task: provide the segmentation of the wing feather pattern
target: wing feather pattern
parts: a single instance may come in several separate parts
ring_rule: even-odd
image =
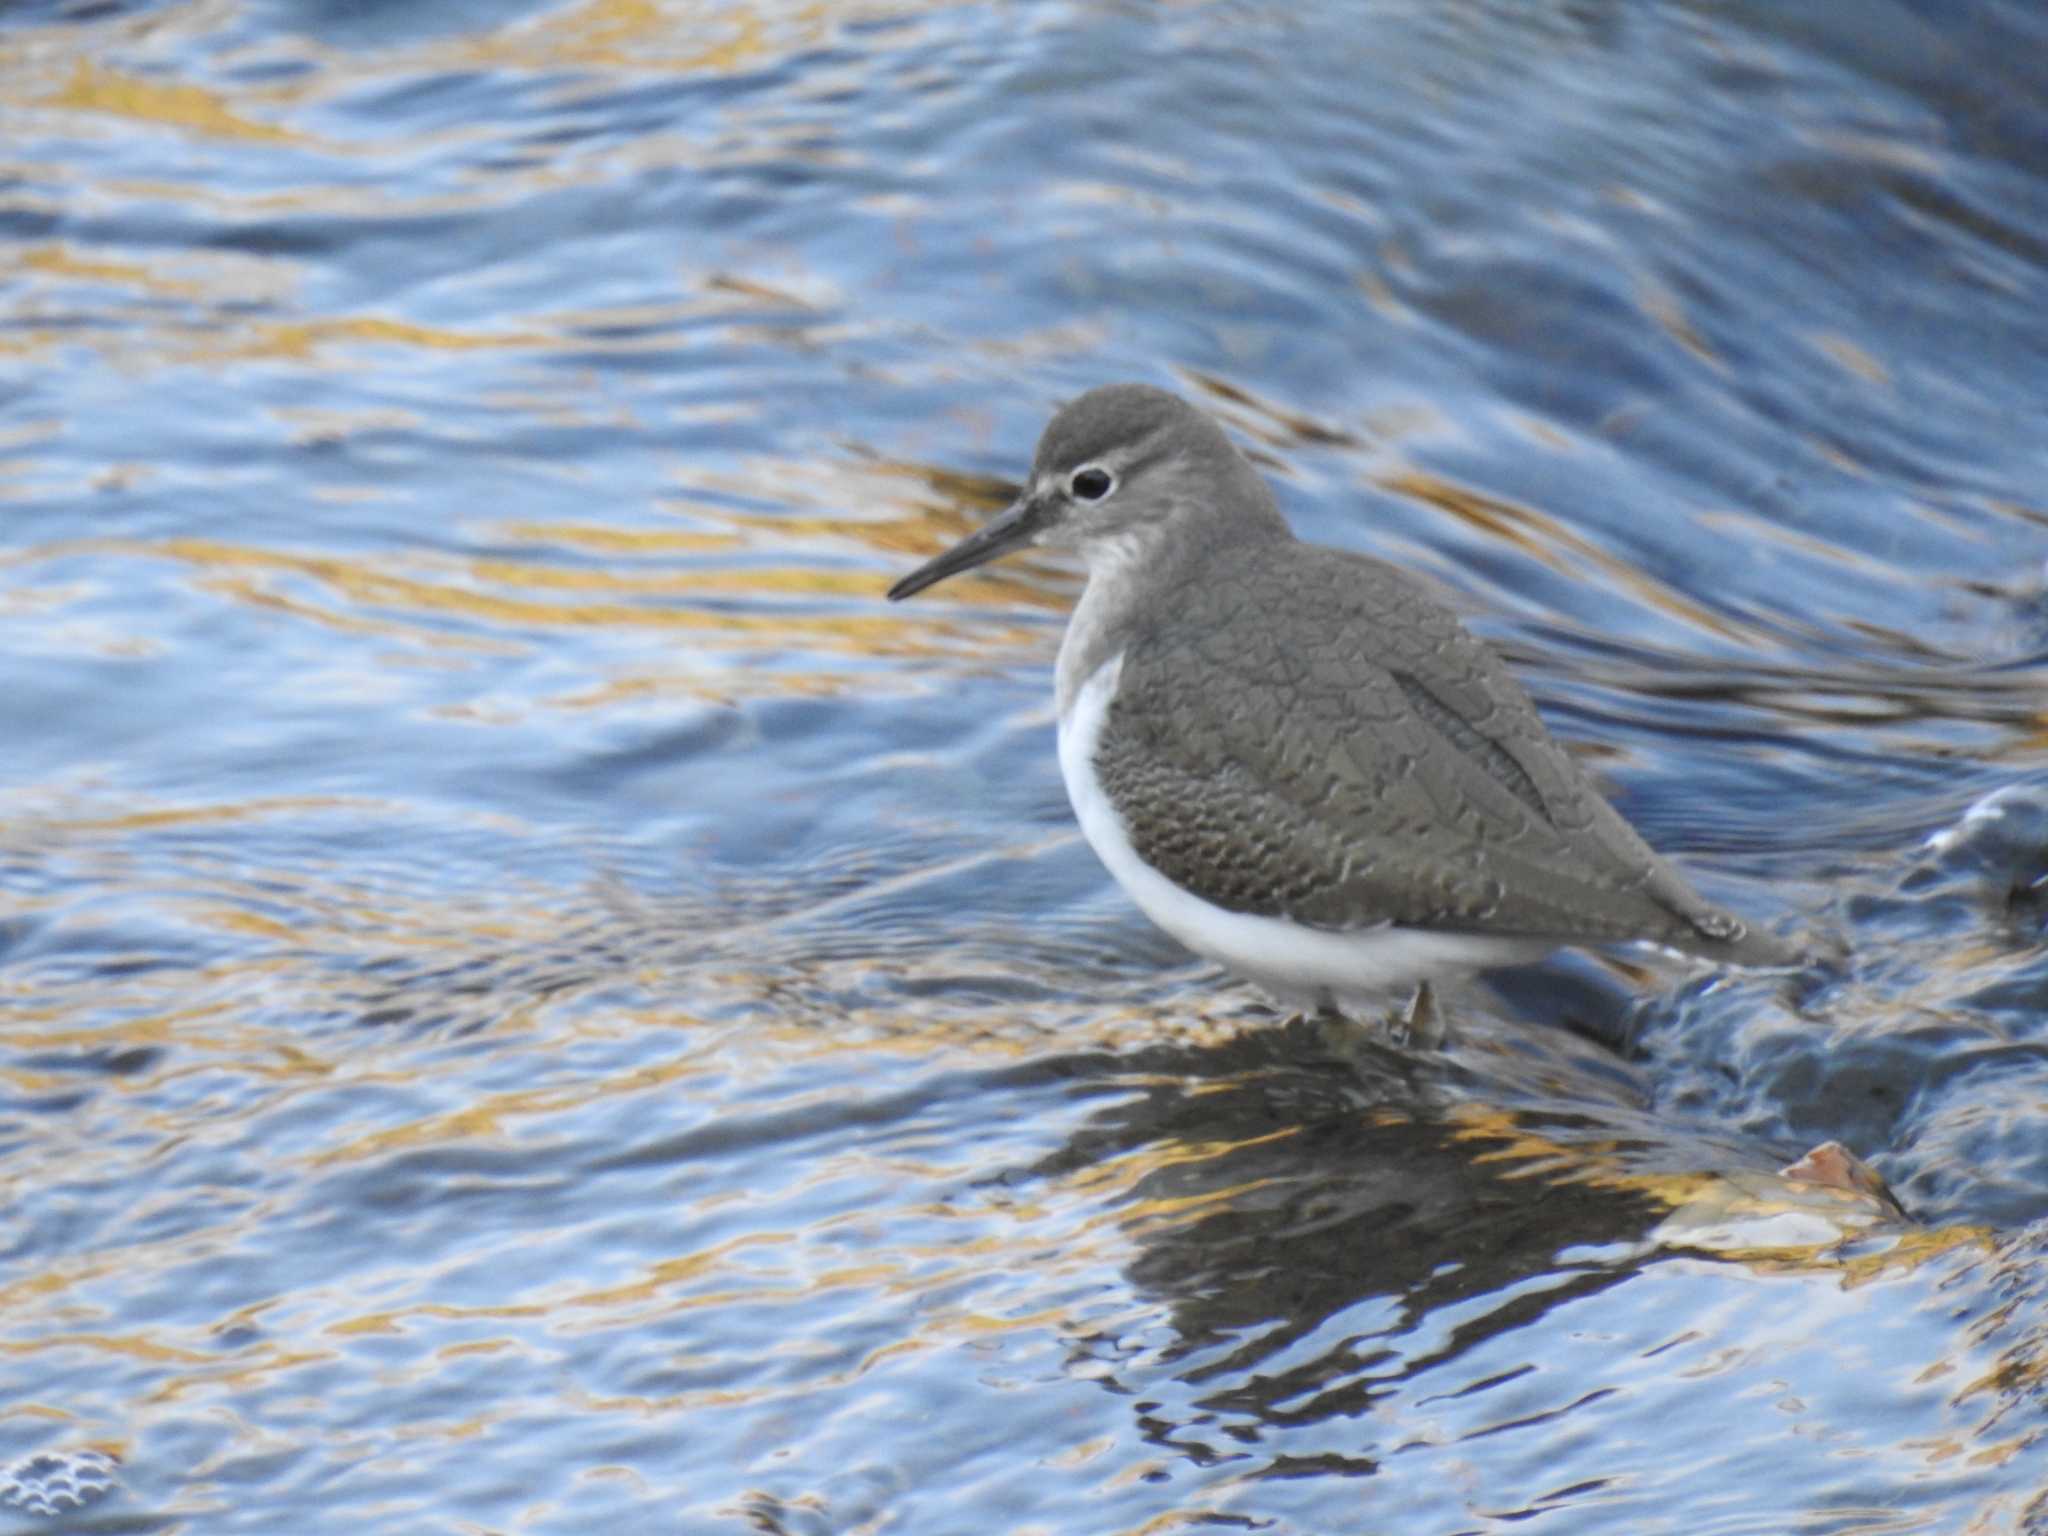
[[[1585,772],[1549,735],[1527,694],[1486,647],[1417,581],[1384,563],[1287,542],[1238,551],[1229,570],[1190,570],[1125,646],[1121,679],[1097,748],[1096,769],[1146,863],[1214,905],[1340,931],[1391,924],[1582,943],[1644,939],[1755,964],[1781,961],[1782,946],[1700,899],[1603,799]],[[1252,612],[1279,604],[1292,616],[1283,636]]]

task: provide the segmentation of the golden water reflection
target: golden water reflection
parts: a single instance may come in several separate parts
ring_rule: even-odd
[[[695,655],[775,647],[817,658],[915,655],[967,643],[980,650],[1026,654],[1040,642],[1037,631],[998,618],[951,624],[889,610],[876,600],[885,577],[869,567],[843,569],[829,563],[790,563],[787,547],[771,562],[741,562],[754,539],[734,517],[731,532],[584,527],[568,532],[542,524],[511,525],[504,534],[541,552],[564,549],[657,564],[652,569],[398,553],[346,557],[196,538],[67,541],[13,554],[5,562],[19,569],[89,556],[113,576],[126,563],[168,563],[191,570],[196,590],[346,634],[396,639],[434,651],[494,653],[530,647],[538,632],[558,629],[688,636]],[[800,670],[743,673],[746,692],[785,688],[803,693],[841,684]],[[1057,609],[1063,600],[1007,580],[961,584],[968,598],[984,590],[1043,609]],[[576,691],[577,706],[665,687],[661,674],[609,679],[599,691]],[[874,527],[863,520],[814,522],[818,541],[850,542]],[[734,563],[673,565],[700,556],[735,556]],[[45,587],[44,602],[61,614],[61,593]]]
[[[127,118],[190,131],[204,136],[282,144],[304,143],[300,134],[248,115],[229,104],[221,93],[187,83],[150,80],[109,69],[86,57],[73,60],[70,75],[61,86],[40,99],[44,107]]]

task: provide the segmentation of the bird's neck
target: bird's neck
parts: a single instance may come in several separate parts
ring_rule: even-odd
[[[1293,536],[1269,488],[1248,462],[1232,451],[1220,465],[1213,462],[1186,466],[1178,483],[1164,488],[1170,515],[1136,520],[1113,534],[1090,540],[1079,549],[1088,569],[1088,582],[1067,627],[1057,662],[1057,698],[1062,721],[1069,716],[1084,684],[1101,666],[1122,654],[1141,611],[1186,581],[1207,572],[1210,580],[1230,580],[1229,573],[1211,568],[1231,566],[1257,546],[1293,542]]]
[[[1069,716],[1085,684],[1099,668],[1121,654],[1132,637],[1144,611],[1205,568],[1231,565],[1251,540],[1214,541],[1187,537],[1168,524],[1137,528],[1092,543],[1081,551],[1088,570],[1087,584],[1068,622],[1056,664],[1057,703],[1062,720]],[[1228,571],[1211,573],[1209,579],[1230,580]],[[1282,524],[1276,535],[1283,540],[1291,537]]]
[[[1148,584],[1156,578],[1156,559],[1165,540],[1161,529],[1135,530],[1092,544],[1083,551],[1088,571],[1087,583],[1065,629],[1056,667],[1057,704],[1063,721],[1071,712],[1083,686],[1101,665],[1122,651],[1133,612]]]

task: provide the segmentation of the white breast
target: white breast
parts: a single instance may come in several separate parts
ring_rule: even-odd
[[[1060,718],[1058,756],[1068,794],[1085,837],[1113,876],[1150,919],[1189,948],[1244,975],[1289,1004],[1313,1006],[1382,999],[1425,978],[1537,958],[1555,947],[1540,941],[1494,938],[1383,925],[1340,932],[1308,927],[1285,920],[1228,911],[1178,887],[1140,858],[1120,816],[1102,788],[1094,766],[1096,749],[1122,670],[1120,653],[1096,669],[1073,693]]]

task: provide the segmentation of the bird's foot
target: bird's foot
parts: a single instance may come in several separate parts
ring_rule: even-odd
[[[1448,1023],[1431,982],[1424,980],[1419,982],[1405,1012],[1390,1015],[1389,1032],[1397,1041],[1414,1049],[1433,1052],[1445,1049],[1452,1039]]]
[[[1312,1016],[1328,1047],[1340,1055],[1358,1046],[1412,1051],[1433,1052],[1444,1050],[1451,1041],[1451,1031],[1431,983],[1421,981],[1405,1009],[1397,1008],[1375,1018],[1353,1019],[1326,1001]]]

